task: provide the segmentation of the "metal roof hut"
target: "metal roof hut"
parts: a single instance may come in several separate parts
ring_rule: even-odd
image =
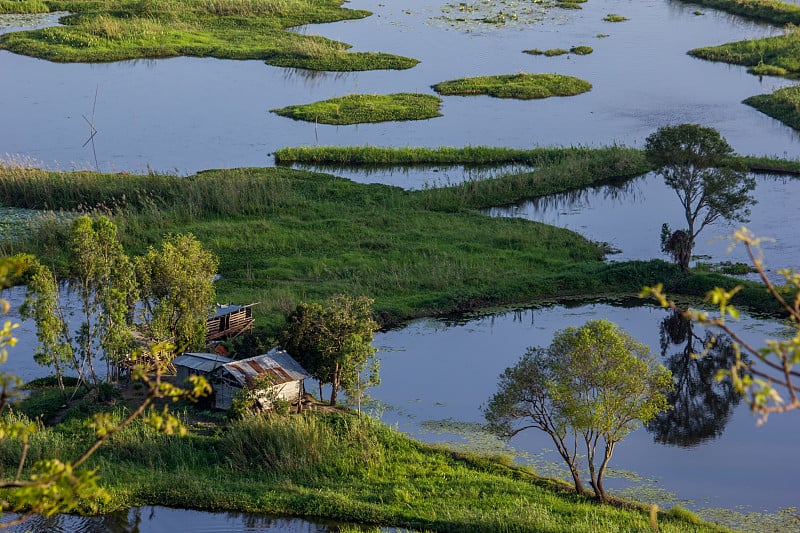
[[[176,383],[182,386],[191,375],[197,375],[206,377],[209,381],[214,372],[225,364],[233,361],[233,359],[212,353],[185,353],[180,356],[173,359],[172,362],[176,369]]]
[[[215,400],[215,407],[222,409],[229,409],[235,394],[241,389],[252,385],[256,378],[265,377],[272,383],[271,387],[265,391],[259,401],[263,408],[269,408],[273,399],[281,399],[291,402],[300,401],[304,392],[303,380],[312,377],[283,349],[274,349],[266,354],[227,363],[217,370],[214,382]]]
[[[254,319],[252,315],[252,307],[257,304],[254,303],[243,306],[235,305],[217,305],[216,310],[206,319],[206,342],[234,337],[244,332],[252,329],[254,325]]]

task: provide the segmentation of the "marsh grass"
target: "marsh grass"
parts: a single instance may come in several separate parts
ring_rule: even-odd
[[[629,179],[652,170],[641,151],[622,147],[599,148],[541,149],[527,155],[535,170],[477,179],[449,187],[412,191],[376,184],[361,184],[329,175],[278,168],[205,171],[192,176],[98,174],[87,172],[56,173],[32,169],[0,171],[0,202],[6,205],[54,210],[18,239],[3,241],[0,253],[30,252],[44,258],[64,276],[70,271],[64,246],[68,225],[57,213],[80,211],[110,215],[118,227],[123,244],[132,256],[143,253],[168,233],[191,232],[220,258],[220,278],[216,283],[217,296],[224,301],[261,301],[255,309],[258,325],[269,333],[284,323],[285,312],[301,301],[321,301],[336,293],[363,294],[376,299],[375,308],[384,326],[410,318],[531,300],[552,295],[591,295],[640,291],[641,286],[663,281],[670,292],[702,295],[712,287],[734,284],[725,278],[683,278],[673,266],[660,261],[604,265],[602,247],[570,231],[520,219],[487,217],[479,210],[520,202],[530,198]],[[379,147],[364,151],[368,160],[408,157],[472,157],[485,159],[493,150],[479,149],[407,150],[381,155]]]
[[[64,10],[73,13],[61,19],[63,25],[35,30],[9,33],[0,36],[0,47],[17,53],[60,62],[95,62],[179,56],[213,57],[225,59],[261,59],[272,65],[322,70],[336,70],[407,69],[418,63],[414,59],[377,52],[348,53],[349,44],[286,30],[294,26],[368,17],[368,11],[341,8],[341,0],[132,0],[44,0],[41,5],[32,1],[0,0],[0,11],[39,12],[42,5],[47,10]]]
[[[770,75],[793,76],[800,75],[800,56],[797,52],[800,48],[800,31],[794,27],[787,27],[786,32],[782,35],[767,38],[746,40],[715,46],[694,49],[689,51],[690,55],[703,59],[747,66],[751,67],[750,72],[757,75]]]
[[[778,0],[680,0],[686,3],[716,9],[741,16],[745,18],[767,22],[780,26],[788,24],[800,24],[800,7],[795,3],[791,3]],[[695,15],[702,15],[702,12],[694,11]]]
[[[601,20],[608,22],[621,22],[629,20],[627,17],[621,15],[615,14],[608,14]]]
[[[800,85],[796,85],[776,90],[776,91],[770,94],[758,95],[750,97],[744,100],[744,103],[751,106],[791,127],[796,130],[800,130]]]
[[[233,423],[214,437],[191,434],[184,438],[165,436],[137,421],[114,437],[89,460],[88,468],[100,468],[102,484],[113,496],[104,512],[139,505],[163,505],[222,511],[242,511],[322,517],[355,523],[436,531],[497,531],[512,532],[535,531],[571,532],[648,530],[649,516],[645,506],[626,501],[616,505],[599,505],[566,489],[562,483],[537,476],[532,470],[492,457],[421,444],[373,419],[341,413],[320,414],[308,413],[301,416],[252,418]],[[79,417],[53,427],[41,429],[32,439],[31,460],[43,456],[69,458],[92,436]],[[712,525],[678,513],[659,515],[659,526],[664,533],[720,531]],[[6,439],[0,442],[0,468],[4,475],[13,475],[21,446]],[[111,417],[120,418],[122,411],[116,410]]]
[[[39,0],[0,0],[0,14],[39,14],[51,12],[50,10],[44,2]]]
[[[441,99],[432,95],[409,93],[399,93],[387,95],[367,94],[348,95],[310,104],[289,106],[270,110],[276,114],[297,120],[337,125],[394,121],[422,120],[441,116],[440,109]]]
[[[592,87],[590,83],[574,77],[556,74],[537,74],[519,73],[510,75],[485,76],[457,79],[436,84],[431,87],[438,93],[444,95],[487,95],[500,98],[531,99],[537,99],[555,96],[572,96],[589,91]]]

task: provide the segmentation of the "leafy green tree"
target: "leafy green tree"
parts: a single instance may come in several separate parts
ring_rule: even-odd
[[[134,352],[132,376],[147,387],[148,393],[141,405],[133,409],[121,423],[115,424],[108,413],[101,413],[94,416],[90,426],[94,431],[94,439],[75,460],[69,461],[64,458],[50,458],[37,461],[28,467],[26,463],[30,437],[39,429],[37,424],[26,419],[9,414],[6,409],[15,396],[21,380],[10,372],[0,371],[0,438],[22,442],[22,451],[14,477],[0,479],[0,489],[5,494],[0,506],[0,513],[9,512],[19,513],[18,517],[1,523],[0,528],[11,527],[25,521],[35,514],[50,515],[98,508],[99,504],[109,501],[111,497],[99,484],[98,470],[82,468],[91,455],[107,440],[140,417],[150,426],[161,432],[185,434],[186,430],[177,419],[166,410],[144,414],[148,407],[157,399],[186,399],[195,400],[211,391],[204,378],[193,377],[190,389],[182,389],[160,380],[168,361],[163,355],[168,346],[151,346],[147,365],[138,361],[138,353]],[[32,265],[36,270],[34,276],[47,274],[30,256],[0,257],[0,288],[5,288],[15,281]],[[18,326],[7,320],[0,329],[0,369],[7,361],[9,348],[17,344],[12,331]],[[8,301],[0,300],[3,312],[8,312]],[[45,283],[53,279],[45,275]]]
[[[26,319],[33,319],[35,323],[39,345],[34,355],[34,360],[40,365],[53,367],[61,393],[66,400],[66,392],[63,380],[64,371],[68,368],[77,368],[78,364],[73,347],[69,339],[69,333],[60,303],[57,280],[50,270],[34,260],[28,269],[27,288],[26,298],[20,310],[21,316]]]
[[[106,375],[112,379],[120,361],[131,351],[132,331],[128,316],[129,303],[136,300],[137,291],[131,263],[118,239],[116,226],[106,217],[93,218],[84,215],[74,220],[70,228],[69,237],[71,285],[81,303],[79,310],[81,320],[78,331],[70,332],[66,315],[58,301],[58,288],[54,276],[46,267],[37,263],[32,266],[23,313],[36,319],[40,345],[38,361],[56,366],[65,361],[71,361],[71,367],[78,371],[80,380],[98,384],[98,379],[94,364],[96,358],[101,357],[107,365]],[[56,368],[56,374],[60,375],[61,369]]]
[[[213,282],[219,263],[218,258],[204,247],[192,234],[173,234],[166,236],[159,251],[151,247],[145,255],[135,259],[136,276],[139,282],[142,302],[146,313],[146,321],[150,326],[151,333],[156,340],[171,339],[179,351],[204,344],[206,332],[206,321],[214,305],[216,298]]]
[[[740,168],[732,164],[733,149],[715,129],[694,124],[683,124],[675,126],[663,126],[646,139],[645,150],[648,160],[658,168],[657,172],[664,178],[666,184],[676,192],[684,212],[686,229],[675,231],[686,235],[672,235],[666,238],[662,235],[662,250],[672,255],[683,271],[687,271],[697,237],[704,228],[720,219],[743,222],[749,214],[748,207],[756,201],[748,194],[755,186],[755,180]]]
[[[603,478],[617,444],[633,430],[667,408],[666,395],[672,385],[670,371],[655,362],[648,349],[614,324],[605,320],[593,320],[578,328],[571,327],[557,332],[549,348],[530,348],[516,365],[507,369],[500,377],[498,389],[484,408],[484,414],[494,432],[507,438],[530,428],[542,430],[552,438],[557,450],[568,466],[578,493],[584,493],[578,461],[581,444],[586,454],[590,483],[597,498],[605,502],[608,496],[603,486]],[[603,444],[598,466],[598,447]]]
[[[301,303],[287,318],[287,323],[280,335],[283,347],[322,385],[331,384],[330,404],[335,406],[340,388],[359,397],[367,386],[378,382],[378,368],[373,361],[375,350],[371,344],[379,325],[372,317],[372,299],[363,296],[355,297],[335,294],[326,305]],[[365,371],[369,372],[369,378],[362,375]]]
[[[800,361],[800,274],[790,269],[777,270],[778,275],[783,277],[784,283],[778,285],[767,276],[760,247],[762,240],[743,227],[735,232],[731,238],[734,244],[739,243],[744,245],[748,255],[767,291],[787,316],[795,334],[791,337],[780,339],[766,339],[763,346],[757,346],[744,339],[732,326],[729,320],[737,320],[740,312],[731,302],[742,287],[737,286],[730,290],[717,286],[706,294],[706,300],[718,310],[714,313],[691,308],[682,309],[664,293],[662,284],[644,288],[640,295],[653,297],[663,306],[681,314],[689,320],[724,332],[732,339],[734,355],[728,368],[719,370],[716,376],[718,380],[730,379],[736,392],[741,394],[752,411],[760,416],[759,423],[765,422],[770,414],[786,412],[800,408],[800,371],[796,368]],[[708,351],[703,349],[696,356],[707,357]]]

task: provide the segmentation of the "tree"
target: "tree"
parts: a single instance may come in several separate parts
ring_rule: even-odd
[[[95,359],[101,357],[107,364],[107,378],[112,379],[119,363],[130,351],[132,339],[132,325],[128,319],[129,303],[135,301],[137,293],[132,264],[118,239],[116,226],[106,217],[92,218],[83,215],[72,222],[69,235],[71,285],[81,302],[80,313],[82,319],[78,331],[72,332],[58,297],[58,284],[49,269],[38,263],[32,265],[25,303],[22,309],[23,315],[35,318],[40,343],[38,362],[57,366],[64,361],[69,361],[81,380],[97,385],[98,379],[94,366]]]
[[[156,399],[185,399],[194,400],[210,392],[210,388],[204,378],[193,377],[191,390],[181,389],[161,380],[162,373],[169,361],[162,357],[168,346],[151,346],[150,353],[152,362],[146,366],[137,360],[137,352],[132,355],[133,363],[132,376],[146,385],[148,393],[142,404],[132,410],[121,423],[115,425],[108,413],[97,413],[89,425],[94,431],[94,439],[75,460],[69,461],[64,458],[41,459],[25,470],[29,438],[39,429],[37,424],[19,417],[6,416],[6,408],[14,398],[21,379],[0,369],[0,423],[0,438],[22,442],[22,450],[14,478],[0,480],[0,489],[4,491],[4,498],[0,505],[0,513],[8,511],[21,513],[19,517],[0,523],[0,528],[12,527],[37,514],[48,516],[91,508],[96,509],[98,504],[109,501],[111,497],[98,483],[98,470],[82,468],[85,463],[103,443],[138,418],[157,430],[169,434],[186,434],[185,426],[165,409],[160,412],[152,411],[147,415],[143,414]],[[16,256],[9,258],[0,258],[0,289],[9,286],[34,262],[31,256]],[[0,368],[7,360],[7,348],[17,343],[12,331],[17,325],[7,321],[0,330]],[[4,312],[8,310],[8,302],[0,300]],[[9,503],[8,496],[12,496],[13,504]]]
[[[728,319],[737,320],[740,311],[730,302],[743,286],[737,286],[730,290],[716,286],[706,294],[706,300],[718,310],[714,313],[691,308],[682,309],[664,293],[662,284],[644,288],[639,296],[655,298],[663,306],[681,314],[689,320],[724,332],[732,339],[734,354],[733,360],[727,369],[721,370],[716,375],[717,380],[730,379],[736,392],[742,395],[752,412],[759,415],[759,423],[765,422],[771,413],[782,413],[800,408],[800,371],[795,367],[800,361],[800,273],[788,269],[776,271],[786,282],[782,285],[776,285],[766,274],[760,247],[761,240],[744,227],[734,232],[731,238],[734,244],[740,243],[744,245],[750,260],[769,294],[788,318],[796,333],[789,339],[766,339],[763,347],[758,347],[745,340],[730,324]],[[702,357],[707,353],[704,349],[697,356]]]
[[[204,344],[207,318],[214,305],[216,298],[213,280],[219,265],[218,258],[204,247],[192,234],[174,234],[166,236],[159,251],[151,247],[145,255],[135,259],[136,276],[139,282],[142,302],[146,313],[145,321],[150,324],[151,333],[156,340],[171,340],[179,351]]]
[[[707,226],[721,219],[732,221],[744,222],[749,214],[748,207],[756,201],[748,194],[755,187],[755,180],[743,170],[732,163],[733,149],[715,129],[694,124],[683,124],[675,126],[663,126],[646,139],[645,150],[648,160],[655,166],[667,185],[675,191],[682,206],[687,227],[674,233],[685,231],[685,235],[673,235],[665,239],[662,234],[662,249],[676,260],[683,271],[687,271],[697,236]]]
[[[379,326],[372,316],[372,299],[363,296],[355,297],[335,295],[329,301],[326,307],[316,304],[300,303],[294,311],[287,316],[287,323],[280,335],[283,347],[321,384],[331,384],[330,405],[336,405],[339,389],[357,393],[359,398],[366,386],[379,382],[377,366],[373,365],[370,371],[370,377],[365,380],[362,375],[373,360],[376,350],[370,345]]]
[[[651,356],[647,347],[639,343],[613,323],[605,320],[593,320],[578,328],[571,327],[556,333],[550,346],[546,349],[531,347],[515,366],[506,369],[500,377],[498,389],[484,408],[484,414],[494,432],[507,439],[528,428],[540,429],[550,436],[569,469],[577,492],[584,493],[578,460],[581,443],[586,454],[590,483],[598,500],[606,501],[608,496],[603,486],[603,478],[616,446],[629,432],[667,408],[666,393],[671,387],[671,374]],[[598,444],[604,444],[599,467],[597,461]]]

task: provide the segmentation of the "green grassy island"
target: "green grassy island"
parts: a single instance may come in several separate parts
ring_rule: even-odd
[[[750,72],[757,75],[771,75],[794,76],[800,75],[800,32],[791,30],[782,35],[760,39],[745,40],[716,46],[698,48],[688,51],[690,55],[703,59],[747,66],[751,67]]]
[[[800,23],[800,6],[779,0],[680,0],[686,3],[720,10],[746,18],[770,23],[781,26]],[[694,14],[702,14],[696,10]]]
[[[444,95],[487,95],[500,98],[529,99],[539,99],[554,96],[571,96],[587,92],[592,88],[591,84],[578,78],[570,76],[555,74],[536,74],[521,73],[508,75],[484,76],[458,79],[439,83],[431,87],[438,93]]]
[[[242,511],[322,518],[371,525],[403,527],[421,531],[508,532],[543,531],[566,532],[617,531],[649,531],[651,521],[647,507],[626,501],[604,506],[585,496],[579,497],[563,483],[538,476],[531,469],[513,464],[510,457],[474,455],[422,444],[372,418],[337,411],[249,417],[238,421],[228,421],[179,404],[173,411],[179,412],[191,431],[184,437],[162,435],[138,420],[99,449],[86,465],[107,474],[100,481],[112,498],[101,510],[105,512],[150,504],[222,511]],[[97,402],[93,392],[70,404],[68,410],[58,409],[62,402],[56,389],[38,388],[32,410],[21,404],[18,412],[40,413],[52,403],[50,412],[60,411],[60,421],[32,435],[28,456],[30,463],[44,457],[72,457],[93,439],[93,431],[83,425],[98,410],[110,411],[117,421],[133,401],[129,390],[109,401]],[[658,514],[659,531],[670,533],[727,531],[702,521],[683,509]],[[0,468],[15,470],[22,445],[6,439],[0,445]]]
[[[422,120],[441,116],[440,109],[441,99],[433,95],[406,93],[398,93],[388,95],[366,94],[349,95],[304,105],[296,105],[270,110],[278,115],[298,120],[328,124],[339,125],[393,121]]]
[[[747,104],[797,130],[800,130],[800,91],[800,86],[797,85],[780,89],[770,94],[758,95],[745,99],[743,103]]]
[[[220,3],[209,0],[144,0],[133,2],[117,0],[101,3],[93,0],[0,0],[0,13],[33,13],[67,11],[72,13],[60,19],[63,26],[0,35],[0,49],[58,62],[104,62],[143,58],[159,58],[179,56],[213,57],[223,59],[260,59],[271,65],[319,70],[347,71],[382,69],[407,69],[417,64],[418,60],[382,53],[369,52],[349,53],[350,45],[314,35],[306,35],[286,30],[295,26],[363,18],[370,15],[369,11],[341,8],[342,0],[232,0]]]

